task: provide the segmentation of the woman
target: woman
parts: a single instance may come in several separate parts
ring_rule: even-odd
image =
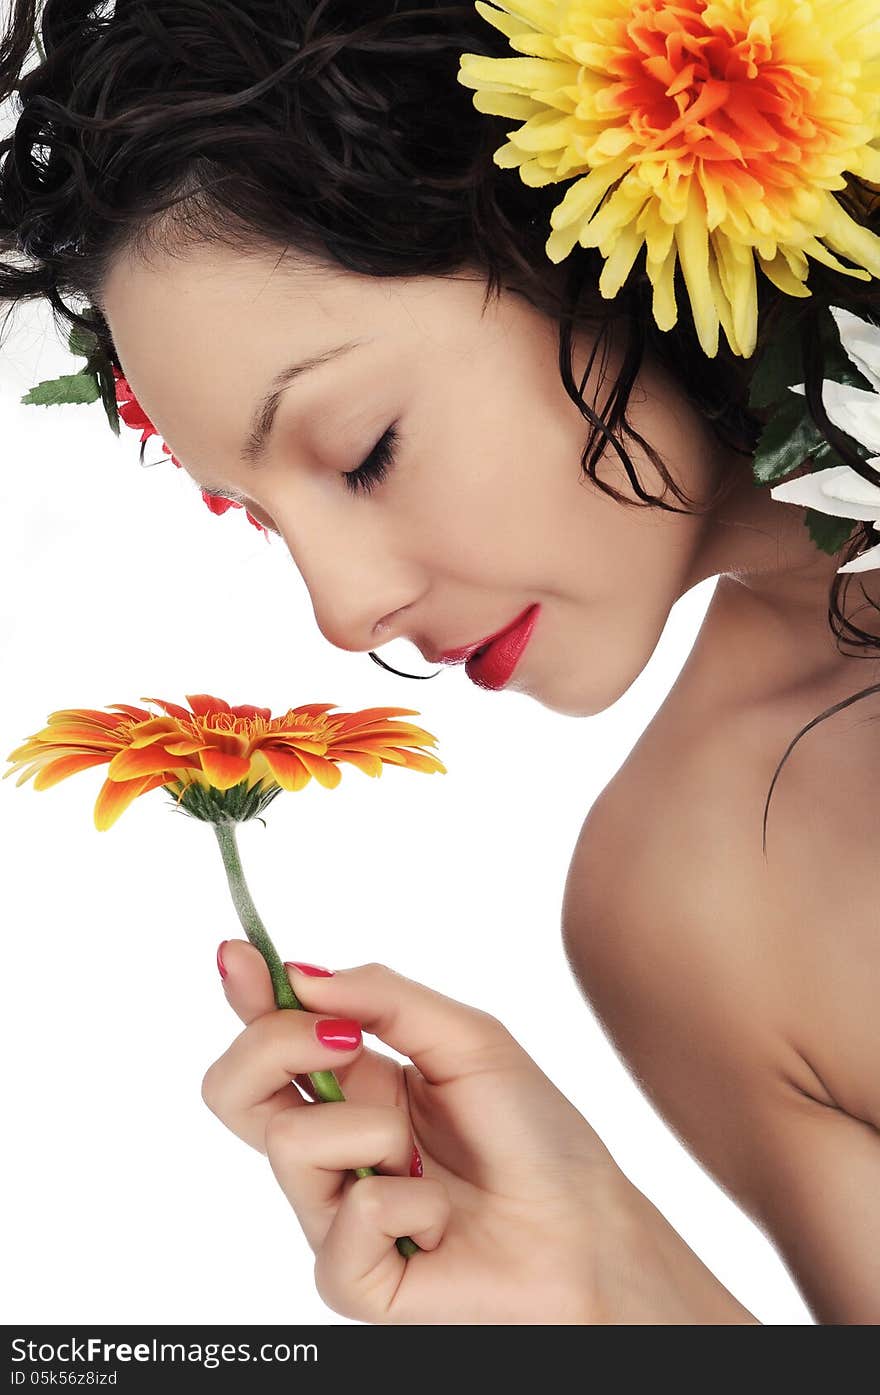
[[[477,113],[454,75],[461,52],[508,53],[470,6],[361,5],[353,32],[341,5],[238,5],[118,4],[112,20],[50,0],[42,15],[43,62],[22,79],[17,142],[5,141],[0,208],[5,245],[30,257],[0,276],[6,299],[79,292],[96,309],[104,348],[186,470],[209,496],[234,497],[288,545],[329,643],[358,652],[404,635],[433,662],[521,623],[516,653],[508,640],[467,666],[477,683],[515,688],[556,711],[586,717],[612,705],[647,664],[674,602],[702,578],[721,577],[695,647],[665,704],[586,819],[565,887],[564,940],[577,981],[628,1065],[682,1141],[779,1246],[819,1322],[872,1323],[880,1317],[880,1107],[874,991],[880,971],[874,895],[872,727],[851,709],[801,743],[775,790],[765,859],[760,813],[781,752],[808,720],[854,693],[853,664],[837,647],[828,614],[864,644],[875,679],[877,576],[865,571],[857,625],[836,608],[840,564],[864,547],[863,535],[843,555],[818,549],[798,509],[755,487],[749,462],[769,413],[748,408],[753,362],[724,345],[710,357],[685,302],[674,328],[657,329],[647,273],[634,274],[612,301],[598,295],[600,258],[585,250],[559,268],[542,248],[557,190],[530,188],[491,161],[505,122]],[[305,1013],[276,1012],[267,970],[253,946],[232,940],[217,955],[226,995],[245,1027],[204,1076],[205,1103],[240,1137],[266,1155],[316,1254],[316,1285],[330,1307],[367,1322],[755,1323],[615,1164],[598,1136],[497,1020],[374,965],[336,972],[289,965]],[[819,263],[810,266],[815,301],[871,311],[878,289]],[[11,90],[31,43],[28,3],[19,0],[4,52],[4,91]],[[313,1110],[300,1093],[309,1071],[335,1069],[347,1103]],[[759,342],[767,342],[786,297],[758,279]],[[362,1046],[365,1029],[412,1060],[406,1068]],[[811,411],[840,450],[815,389],[822,363],[811,362]],[[406,1233],[426,1252],[404,1262],[393,1239]],[[369,1162],[385,1175],[357,1180],[350,1169]]]

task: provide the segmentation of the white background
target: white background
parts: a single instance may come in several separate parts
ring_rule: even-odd
[[[456,668],[425,684],[394,677],[364,655],[335,650],[318,632],[306,590],[281,540],[266,541],[238,509],[213,517],[189,479],[169,462],[141,470],[135,430],[112,435],[100,404],[43,408],[19,403],[33,383],[79,368],[43,306],[26,308],[7,332],[0,368],[0,619],[0,763],[55,710],[205,692],[282,711],[304,702],[415,707],[449,773],[435,776],[386,767],[380,780],[347,766],[336,792],[316,785],[274,799],[266,822],[242,825],[238,839],[253,896],[282,956],[340,968],[373,960],[498,1015],[596,1129],[627,1176],[645,1192],[722,1282],[765,1324],[801,1324],[813,1321],[774,1248],[677,1142],[627,1074],[570,977],[560,941],[560,906],[567,865],[584,816],[664,699],[690,649],[716,582],[704,581],[678,603],[646,671],[611,710],[584,721],[549,712],[524,694],[480,691]],[[38,1323],[340,1323],[313,1288],[311,1252],[265,1158],[230,1134],[200,1101],[201,1077],[242,1028],[225,1001],[215,965],[216,944],[240,931],[211,828],[173,814],[164,790],[143,797],[107,833],[94,830],[92,808],[105,774],[100,766],[43,791],[0,781],[0,851],[3,879],[3,1073],[4,1321]],[[395,667],[429,673],[416,648],[402,641],[379,652]],[[162,461],[161,442],[153,437],[146,458]]]

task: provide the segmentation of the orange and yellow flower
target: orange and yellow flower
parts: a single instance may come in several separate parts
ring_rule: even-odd
[[[880,276],[880,237],[851,218],[831,191],[847,188],[846,171],[873,185],[880,183],[880,11],[877,0],[542,0],[517,0],[495,6],[476,0],[478,14],[506,36],[518,59],[461,54],[458,81],[476,90],[472,102],[480,112],[523,120],[493,156],[499,168],[518,168],[523,183],[535,187],[579,176],[552,212],[546,252],[552,262],[561,262],[575,246],[598,247],[605,261],[599,284],[602,296],[613,299],[627,278],[644,244],[657,325],[665,331],[676,324],[675,268],[680,263],[701,347],[710,358],[717,354],[720,323],[734,354],[751,357],[757,338],[756,264],[783,293],[807,297],[808,256],[860,281]],[[835,251],[856,265],[841,264]]]
[[[30,737],[6,758],[13,764],[3,778],[20,770],[17,786],[34,775],[34,789],[44,789],[83,769],[108,763],[107,777],[96,800],[94,819],[97,830],[108,830],[136,797],[165,785],[188,814],[212,822],[238,822],[256,815],[282,790],[299,791],[313,778],[326,788],[335,788],[341,780],[340,762],[352,763],[369,776],[380,776],[386,762],[429,773],[447,773],[438,758],[417,748],[436,745],[436,737],[421,728],[392,718],[419,714],[413,709],[382,707],[330,713],[335,704],[304,704],[273,718],[270,709],[244,704],[236,706],[204,693],[185,697],[191,708],[151,697],[140,700],[162,708],[162,715],[125,703],[109,705],[108,710],[66,709],[51,713],[46,728]]]

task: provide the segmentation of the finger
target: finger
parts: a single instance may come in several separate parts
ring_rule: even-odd
[[[480,1171],[485,1181],[491,1174],[496,1185],[520,1171],[529,1180],[534,1170],[534,1149],[543,1137],[553,1138],[560,1123],[574,1128],[582,1138],[591,1137],[594,1161],[603,1167],[613,1166],[613,1159],[601,1139],[497,1018],[409,979],[378,963],[335,971],[331,977],[312,977],[291,966],[287,969],[297,997],[311,1012],[333,1012],[358,1019],[362,1027],[414,1062],[416,1081],[407,1072],[399,1072],[405,1084],[409,1081],[411,1110],[417,1131],[427,1124],[434,1105],[424,1097],[427,1087],[455,1083],[455,1121],[459,1137],[479,1140]],[[523,1139],[530,1139],[530,1149],[523,1150]]]
[[[308,1107],[293,1082],[295,1076],[329,1069],[344,1075],[344,1066],[352,1064],[363,1047],[357,1022],[342,1023],[331,1015],[294,1010],[276,1010],[255,1018],[233,1041],[225,1053],[211,1064],[202,1081],[202,1099],[230,1130],[263,1153],[267,1121],[284,1108]],[[329,1025],[336,1041],[343,1039],[343,1032],[352,1031],[353,1046],[343,1049],[323,1043],[317,1031]]]
[[[343,1102],[313,1108],[289,1109],[274,1115],[268,1122],[265,1134],[266,1152],[275,1177],[292,1206],[313,1250],[323,1242],[342,1196],[349,1173],[360,1167],[374,1167],[387,1174],[409,1176],[413,1142],[409,1120],[402,1110],[391,1106],[367,1106]]]
[[[312,1013],[324,1012],[357,1019],[362,1027],[413,1061],[423,1076],[434,1085],[478,1071],[516,1065],[525,1068],[530,1059],[501,1022],[487,1013],[462,1003],[392,971],[384,965],[374,963],[336,971],[329,977],[312,977],[289,965],[288,972],[297,997]]]
[[[257,948],[246,940],[228,939],[221,943],[217,960],[221,975],[223,988],[230,1005],[244,1023],[248,1024],[259,1016],[277,1009],[272,983],[267,963]]]
[[[222,983],[228,1001],[242,1021],[248,1024],[269,1012],[278,1011],[267,964],[260,952],[246,940],[230,939],[222,942],[217,955],[218,966],[223,965]],[[360,1101],[380,1103],[396,1102],[405,1096],[405,1088],[398,1064],[386,1055],[365,1049],[352,1063],[347,1057],[333,1066],[340,1084],[344,1082],[357,1090]],[[306,1072],[294,1077],[297,1085],[309,1100],[315,1101],[319,1098]],[[288,981],[294,986],[294,979],[301,983],[303,974],[287,963]],[[288,1097],[280,1101],[282,1108],[298,1103],[297,1094],[288,1091]]]
[[[396,1238],[407,1234],[426,1252],[437,1248],[447,1228],[452,1207],[448,1193],[440,1179],[416,1179],[376,1176],[357,1180],[345,1194],[316,1258],[314,1276],[319,1295],[333,1310],[365,1322],[402,1321],[402,1315],[393,1306],[407,1266],[429,1264],[431,1258],[414,1255],[406,1261],[396,1248]]]

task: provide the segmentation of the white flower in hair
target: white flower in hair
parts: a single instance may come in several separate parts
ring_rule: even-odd
[[[872,392],[828,379],[823,379],[822,400],[829,418],[840,429],[870,450],[880,452],[880,328],[839,307],[830,307],[843,346],[854,365],[873,386]],[[867,459],[865,463],[877,472],[877,485],[873,484],[847,465],[821,469],[770,488],[771,497],[846,519],[871,521],[875,531],[880,532],[880,453]],[[837,572],[857,572],[880,568],[880,546],[879,542],[839,568]],[[803,395],[806,391],[803,383],[788,389]]]

